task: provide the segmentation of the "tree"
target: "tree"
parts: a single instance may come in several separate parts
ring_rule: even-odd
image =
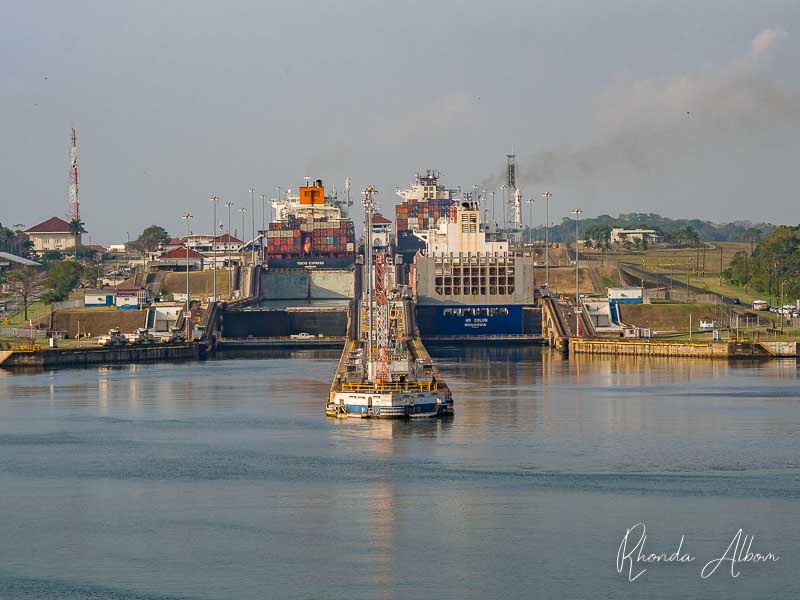
[[[84,224],[79,218],[74,218],[69,223],[69,232],[73,235],[74,241],[74,249],[75,255],[77,258],[79,249],[80,241],[80,234],[85,233]]]
[[[13,230],[0,224],[0,251],[4,251],[24,257],[28,255],[30,248],[33,244],[25,233],[19,230]]]
[[[36,272],[32,267],[25,266],[12,269],[8,275],[6,281],[12,291],[20,296],[23,302],[24,316],[25,320],[28,321],[28,312],[29,300],[33,291],[34,280]]]
[[[77,287],[80,280],[81,266],[76,262],[69,260],[62,260],[64,261],[55,262],[50,265],[48,270],[47,283],[50,290],[46,296],[47,300],[51,302],[62,300],[67,297],[70,292]]]
[[[159,246],[168,242],[170,237],[166,230],[159,226],[155,225],[150,225],[144,229],[142,233],[130,245],[135,249],[144,255],[148,253],[156,250]]]

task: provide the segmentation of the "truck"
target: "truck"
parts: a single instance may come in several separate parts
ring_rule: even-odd
[[[108,347],[123,346],[127,344],[126,336],[122,334],[118,328],[111,328],[107,335],[100,336],[97,341],[100,346]]]

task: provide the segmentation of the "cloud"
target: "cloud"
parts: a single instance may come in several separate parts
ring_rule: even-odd
[[[725,142],[745,143],[760,131],[800,126],[800,95],[794,90],[785,88],[770,71],[772,56],[788,34],[780,29],[766,29],[754,37],[748,52],[727,64],[657,79],[623,79],[612,82],[604,93],[592,101],[593,126],[582,144],[550,148],[539,152],[520,163],[518,179],[521,186],[540,183],[572,183],[618,175],[647,175],[677,160],[685,159],[694,148]],[[503,180],[499,174],[487,179],[488,188]]]

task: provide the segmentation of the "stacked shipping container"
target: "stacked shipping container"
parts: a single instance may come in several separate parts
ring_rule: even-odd
[[[454,200],[450,199],[427,199],[419,200],[410,198],[395,207],[395,219],[397,231],[420,229],[428,229],[435,228],[440,217],[448,217]]]
[[[308,219],[292,217],[286,221],[270,223],[267,233],[267,250],[268,258],[290,258],[304,256],[339,258],[355,258],[355,233],[353,221],[343,219]]]

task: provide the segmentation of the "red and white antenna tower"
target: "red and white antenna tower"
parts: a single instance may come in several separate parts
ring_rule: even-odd
[[[70,175],[69,198],[69,203],[68,216],[70,221],[80,218],[80,206],[78,192],[78,162],[77,153],[76,132],[75,128],[72,128],[70,154]]]

